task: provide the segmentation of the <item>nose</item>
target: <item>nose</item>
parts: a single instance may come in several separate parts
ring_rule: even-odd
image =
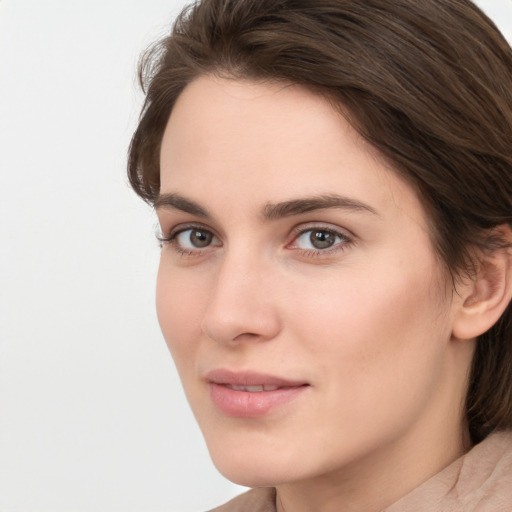
[[[279,285],[267,266],[253,257],[245,257],[241,255],[233,255],[229,257],[225,257],[218,271],[217,277],[203,318],[202,327],[203,332],[216,343],[236,346],[242,342],[267,341],[276,337],[281,329],[275,287]]]

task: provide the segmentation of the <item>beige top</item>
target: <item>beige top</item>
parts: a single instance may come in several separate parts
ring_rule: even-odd
[[[499,432],[491,435],[463,456],[455,461],[439,473],[381,512],[512,512],[512,432]],[[255,488],[235,498],[221,507],[216,508],[211,512],[276,512],[275,497],[275,488]]]

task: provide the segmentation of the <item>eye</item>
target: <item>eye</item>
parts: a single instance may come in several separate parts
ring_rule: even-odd
[[[211,231],[200,226],[189,226],[175,229],[169,236],[163,237],[159,237],[160,242],[164,245],[169,245],[174,248],[177,252],[190,255],[195,254],[199,254],[204,250],[210,247],[214,247],[222,245],[219,239]]]
[[[351,242],[351,239],[343,233],[334,230],[321,227],[316,228],[301,229],[292,243],[291,248],[299,249],[304,251],[325,252],[330,252],[330,250],[334,250]]]
[[[211,232],[204,229],[196,228],[190,228],[177,233],[173,238],[174,242],[182,248],[187,250],[200,249],[210,246],[215,239],[215,236]]]

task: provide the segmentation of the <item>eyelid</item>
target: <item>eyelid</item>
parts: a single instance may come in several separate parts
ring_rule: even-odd
[[[216,231],[210,227],[203,224],[199,222],[186,222],[182,223],[176,224],[169,228],[165,230],[160,224],[160,234],[157,234],[158,237],[162,237],[164,240],[168,240],[174,237],[180,233],[189,229],[197,229],[207,231],[212,233],[217,237]]]
[[[211,247],[217,247],[223,244],[213,244],[202,249],[198,248],[194,249],[180,249],[176,243],[174,243],[177,237],[180,234],[188,230],[194,229],[211,233],[216,240],[221,240],[214,229],[211,228],[198,222],[190,222],[186,223],[178,224],[168,230],[164,230],[160,225],[160,233],[155,234],[162,247],[166,245],[172,245],[176,251],[188,254],[201,254],[206,251]],[[167,232],[167,234],[163,233]]]
[[[321,256],[328,256],[338,251],[346,249],[350,245],[354,245],[356,237],[348,230],[332,224],[323,222],[309,222],[311,223],[300,224],[294,227],[290,234],[291,241],[286,244],[286,248],[302,252],[304,255]],[[306,233],[314,230],[328,232],[340,237],[343,241],[325,249],[304,249],[293,246],[300,237]]]
[[[290,235],[290,237],[294,239],[298,236],[308,231],[315,230],[323,230],[331,232],[338,234],[343,237],[351,240],[355,240],[356,236],[349,230],[336,225],[332,224],[328,222],[323,222],[319,221],[317,222],[313,221],[299,224],[292,228]]]

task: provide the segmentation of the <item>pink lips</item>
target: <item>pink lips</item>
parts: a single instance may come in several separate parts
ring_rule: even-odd
[[[210,387],[210,395],[215,406],[227,416],[246,418],[256,418],[264,415],[294,399],[309,387],[306,382],[292,381],[278,377],[254,372],[244,372],[240,373],[227,370],[220,369],[209,372],[205,377]]]

